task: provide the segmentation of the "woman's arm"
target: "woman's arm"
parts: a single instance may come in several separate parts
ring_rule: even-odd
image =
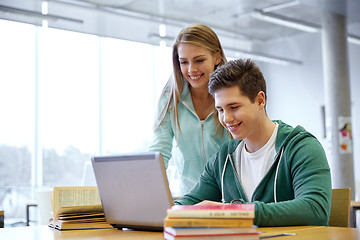
[[[170,113],[168,111],[166,114],[160,125],[158,127],[158,123],[161,121],[163,114],[163,109],[165,108],[167,100],[167,97],[163,96],[162,96],[159,101],[158,107],[157,120],[155,124],[154,125],[154,135],[152,143],[149,148],[149,151],[154,152],[156,151],[161,153],[163,157],[165,166],[167,169],[168,163],[170,159],[172,155],[171,155],[173,144],[174,133],[173,133],[171,121],[170,117]]]

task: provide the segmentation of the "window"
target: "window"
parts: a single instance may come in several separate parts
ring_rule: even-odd
[[[31,198],[31,183],[32,163],[34,159],[33,151],[34,145],[35,97],[35,34],[35,27],[27,24],[22,24],[6,21],[0,21],[1,36],[0,41],[0,64],[1,68],[0,75],[0,110],[1,114],[0,121],[0,209],[5,210],[5,221],[8,216],[18,218],[25,215],[25,201]],[[14,218],[14,222],[18,221]]]
[[[39,65],[39,97],[39,132],[43,154],[43,184],[47,186],[62,185],[80,185],[84,164],[90,157],[98,152],[99,102],[99,53],[98,49],[99,43],[99,38],[95,36],[60,30],[40,28],[38,53]]]
[[[153,86],[157,82],[153,78],[152,49],[149,45],[115,39],[104,38],[102,42],[102,103],[103,153],[107,154],[111,153],[143,151],[147,150],[152,130],[154,106],[153,104],[154,92]]]
[[[0,20],[2,35],[0,39],[0,109],[2,117],[0,119],[0,209],[5,210],[6,224],[14,226],[25,221],[25,207],[27,202],[35,200],[35,193],[38,189],[60,185],[80,185],[84,168],[92,155],[142,151],[147,150],[151,137],[155,109],[159,95],[172,70],[170,48],[101,37],[85,34],[53,29],[45,29],[26,24]]]

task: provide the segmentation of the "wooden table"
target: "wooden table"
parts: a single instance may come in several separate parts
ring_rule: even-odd
[[[163,232],[157,232],[135,231],[127,230],[129,231],[123,231],[115,229],[91,230],[83,230],[61,231],[52,229],[44,225],[45,226],[22,227],[6,228],[0,229],[0,240],[15,240],[19,239],[34,240],[59,240],[63,239],[70,240],[79,240],[83,239],[92,240],[113,240],[117,239],[128,240],[134,239],[139,240],[158,240],[163,239]],[[294,227],[281,227],[261,228],[257,229],[262,232],[260,236],[265,236],[270,234],[289,233],[296,233],[296,236],[285,236],[274,238],[270,238],[268,239],[285,240],[307,240],[311,239],[318,240],[344,240],[342,239],[351,240],[360,239],[360,229],[354,228],[341,228],[333,227],[311,226],[298,226]]]

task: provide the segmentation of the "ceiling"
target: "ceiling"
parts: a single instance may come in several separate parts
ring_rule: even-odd
[[[321,14],[322,10],[326,10],[341,14],[346,15],[349,22],[360,21],[360,1],[356,0],[349,1],[343,0],[330,0],[322,1],[312,0],[308,1],[288,0],[192,0],[80,0],[77,2],[86,2],[98,7],[105,7],[117,10],[124,10],[155,17],[161,19],[172,21],[188,23],[203,23],[217,29],[230,33],[234,33],[247,39],[254,40],[267,40],[282,37],[292,36],[300,32],[296,29],[276,24],[265,20],[264,16],[276,17],[306,25],[317,27],[321,27]]]
[[[192,23],[202,23],[212,27],[219,36],[224,48],[237,48],[244,52],[253,50],[253,45],[290,37],[300,34],[309,34],[319,32],[321,28],[322,12],[329,12],[346,16],[348,33],[360,39],[360,0],[354,0],[92,0],[48,0],[48,12],[46,17],[49,21],[48,26],[63,29],[149,43],[157,43],[162,39],[172,42],[180,29]],[[41,13],[42,5],[42,0],[0,0],[0,18],[5,19],[41,25],[44,17]],[[159,36],[159,24],[163,24],[167,27],[165,36]]]

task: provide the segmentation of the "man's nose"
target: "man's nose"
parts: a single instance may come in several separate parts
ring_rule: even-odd
[[[224,122],[227,123],[231,123],[233,120],[233,115],[232,113],[228,111],[224,111],[223,118]]]

